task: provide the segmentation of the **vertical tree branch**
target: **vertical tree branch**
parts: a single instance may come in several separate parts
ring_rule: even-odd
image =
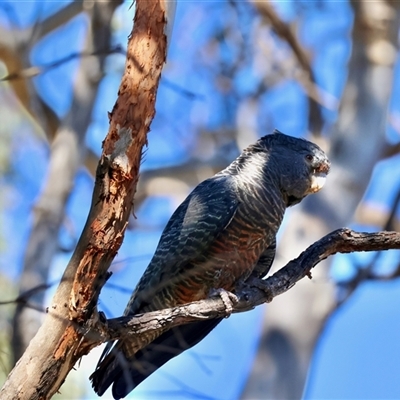
[[[142,147],[146,143],[148,130],[153,117],[157,89],[162,68],[166,57],[167,41],[164,31],[166,23],[166,3],[162,0],[137,0],[133,29],[129,39],[125,69],[120,86],[116,103],[110,115],[110,124],[109,131],[103,145],[103,151],[97,171],[92,203],[87,221],[74,253],[66,269],[61,282],[53,299],[44,323],[24,354],[10,374],[0,394],[1,399],[48,399],[57,391],[76,361],[91,349],[84,343],[85,324],[94,312],[100,290],[111,262],[119,248],[123,238],[129,215],[131,211],[141,157]]]
[[[39,285],[46,284],[50,265],[54,255],[58,248],[58,233],[64,217],[65,206],[73,186],[73,182],[76,172],[81,164],[81,160],[85,150],[85,135],[90,123],[94,102],[97,95],[99,84],[103,76],[103,68],[106,56],[104,50],[101,55],[92,57],[83,57],[80,64],[74,86],[74,93],[71,108],[57,132],[55,140],[52,144],[48,172],[47,181],[34,209],[34,221],[27,246],[19,290],[20,295]],[[101,51],[110,46],[111,40],[111,19],[115,9],[122,1],[108,1],[104,2],[96,1],[90,11],[90,25],[86,42],[85,49],[88,53]],[[27,308],[22,301],[17,306],[14,318],[13,351],[14,363],[20,358],[41,324],[42,313],[32,308]],[[39,309],[43,307],[45,291],[36,291],[29,301]]]

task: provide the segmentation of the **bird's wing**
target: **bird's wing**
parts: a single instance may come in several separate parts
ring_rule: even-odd
[[[159,291],[179,280],[179,274],[183,274],[184,268],[204,253],[218,236],[230,223],[234,216],[239,205],[237,193],[231,177],[227,176],[216,176],[201,183],[176,210],[164,230],[155,253],[149,265],[137,286],[126,309],[124,314],[135,314],[141,312],[156,296]],[[116,380],[121,383],[124,379],[130,382],[130,377],[125,375],[135,374],[134,368],[122,368],[123,364],[127,363],[126,358],[121,354],[119,345],[114,346],[114,342],[109,342],[106,347],[91,378],[94,389],[100,395]],[[167,347],[174,347],[176,338],[172,333],[183,331],[188,340],[200,341],[220,320],[204,321],[197,333],[191,338],[192,331],[197,325],[176,329],[170,333],[165,333],[158,341],[162,343],[167,342]],[[153,364],[160,366],[174,355],[166,356],[170,351],[164,353],[161,346],[154,356]],[[167,300],[164,304],[164,308],[169,306]],[[140,352],[139,359],[143,356]]]
[[[238,198],[233,178],[229,176],[216,176],[201,183],[194,190],[177,209],[169,221],[163,232],[155,253],[149,265],[141,279],[127,307],[125,314],[134,314],[142,311],[154,297],[156,293],[181,280],[183,274],[191,268],[191,263],[203,255],[218,236],[229,224],[233,218],[239,205]],[[173,304],[163,304],[165,308]],[[154,309],[161,308],[155,305]]]
[[[250,277],[263,278],[267,275],[271,267],[275,257],[276,249],[276,238],[274,238],[271,244],[264,250],[259,259],[252,272]]]

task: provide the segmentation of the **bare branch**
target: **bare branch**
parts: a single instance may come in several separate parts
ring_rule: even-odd
[[[379,251],[393,249],[400,249],[400,232],[386,232],[368,233],[356,232],[346,228],[342,228],[332,232],[311,245],[298,257],[290,262],[266,280],[252,279],[243,284],[236,292],[239,301],[233,305],[233,312],[242,312],[250,310],[261,304],[272,301],[277,296],[289,290],[300,280],[307,276],[311,278],[311,269],[328,257],[337,253],[347,253],[359,251]],[[144,342],[140,340],[141,335],[151,330],[166,330],[182,324],[213,318],[229,317],[229,313],[221,297],[215,297],[168,309],[146,313],[132,317],[128,316],[110,319],[103,323],[100,317],[99,324],[94,324],[94,329],[86,336],[86,340],[99,344],[98,340],[105,341],[116,340],[129,335],[135,336],[138,345]]]
[[[39,292],[45,291],[50,288],[53,284],[54,283],[49,283],[51,284],[41,284],[36,286],[31,289],[24,292],[19,295],[14,299],[10,300],[0,301],[0,305],[17,304],[24,304],[24,306],[30,303],[28,303],[29,298],[35,295]],[[34,307],[31,308],[38,309],[36,306]]]
[[[303,75],[299,81],[303,86],[309,98],[309,125],[311,130],[315,135],[319,135],[321,132],[323,124],[323,118],[319,104],[323,104],[324,102],[321,97],[320,92],[316,83],[308,56],[287,24],[281,20],[271,4],[267,1],[253,1],[253,3],[262,16],[269,21],[274,30],[282,39],[288,43],[300,65],[303,71]]]
[[[190,100],[199,100],[204,101],[206,97],[202,95],[194,92],[183,87],[175,83],[167,78],[163,77],[160,83],[160,84],[165,86]]]
[[[58,231],[64,218],[66,202],[73,187],[74,176],[80,165],[85,149],[84,141],[86,132],[91,120],[92,112],[99,85],[104,73],[104,65],[107,53],[103,50],[109,46],[111,39],[111,20],[115,9],[120,2],[114,1],[93,3],[90,16],[84,54],[96,54],[97,57],[82,57],[75,79],[71,107],[68,113],[57,130],[57,134],[51,148],[47,179],[40,196],[33,210],[34,220],[31,233],[28,240],[19,290],[21,295],[35,286],[42,284],[47,281],[49,267],[55,253],[58,249]],[[26,308],[24,302],[18,302],[13,321],[14,334],[12,342],[13,346],[14,362],[19,359],[42,323],[42,314]],[[44,292],[36,292],[31,297],[31,301],[39,309],[43,308]]]
[[[0,27],[0,58],[4,63],[10,73],[26,69],[34,73],[34,68],[30,69],[30,61],[29,56],[32,48],[41,38],[69,21],[83,10],[84,0],[75,0],[31,27],[30,26],[24,29],[18,29],[19,24],[15,17],[11,14],[12,8],[8,12],[9,17],[16,28],[11,30]],[[10,84],[19,100],[33,118],[33,119],[49,138],[53,138],[60,122],[57,116],[54,112],[42,99],[38,94],[32,82],[24,79],[11,80]]]
[[[83,52],[74,52],[66,56],[52,62],[37,66],[33,66],[13,72],[0,79],[0,82],[5,81],[10,81],[22,79],[32,78],[44,73],[45,73],[70,61],[77,58],[83,58],[93,56],[104,56],[117,53],[125,54],[121,46],[117,45],[108,49],[101,49],[90,52],[85,51]]]
[[[68,22],[84,10],[84,0],[74,0],[61,9],[50,15],[46,18],[38,23],[35,27],[34,38],[35,42],[39,41],[40,39]]]
[[[343,282],[339,282],[338,286],[343,289],[343,293],[338,302],[338,306],[347,300],[354,291],[363,281],[370,280],[388,280],[400,276],[400,262],[397,266],[397,268],[393,269],[390,274],[381,274],[374,272],[374,268],[381,254],[380,253],[376,253],[366,266],[358,267],[354,276],[350,279]],[[400,190],[398,190],[389,214],[383,228],[386,231],[396,231],[396,227],[398,223],[396,214],[400,203]]]

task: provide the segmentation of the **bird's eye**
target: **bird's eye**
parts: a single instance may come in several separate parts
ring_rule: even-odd
[[[307,158],[305,159],[311,162],[313,159],[314,158],[313,155],[309,154],[307,154],[305,158]]]

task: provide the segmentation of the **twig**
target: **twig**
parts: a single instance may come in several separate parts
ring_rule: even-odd
[[[317,136],[321,133],[323,125],[323,118],[319,104],[323,104],[315,79],[308,56],[293,33],[285,22],[281,20],[271,5],[268,1],[259,2],[257,1],[253,1],[254,5],[263,17],[269,21],[276,34],[286,41],[292,50],[301,67],[304,72],[303,75],[299,81],[303,86],[309,98],[309,123],[311,131]]]
[[[93,56],[106,55],[117,53],[126,54],[119,45],[111,48],[107,50],[102,50],[90,52],[74,52],[66,56],[52,62],[44,64],[40,66],[33,66],[23,69],[19,71],[13,72],[0,79],[0,82],[5,81],[10,81],[14,80],[32,78],[37,76],[37,75],[45,73],[70,61],[74,59]]]
[[[14,299],[10,300],[0,301],[0,305],[17,304],[22,304],[26,305],[30,304],[28,302],[29,298],[35,295],[39,292],[44,291],[48,289],[56,283],[57,282],[52,282],[54,283],[44,284],[40,284],[36,286],[31,289],[25,291],[19,295]],[[33,308],[38,309],[35,307],[31,306],[31,308]]]
[[[186,97],[190,100],[199,100],[203,101],[205,100],[205,96],[186,89],[170,80],[167,78],[163,77],[159,84],[161,84],[170,89],[185,97]]]
[[[356,272],[352,278],[343,282],[339,282],[338,286],[342,288],[344,292],[338,301],[338,306],[345,302],[359,285],[361,283],[367,280],[389,280],[400,276],[400,264],[392,270],[390,274],[382,274],[374,273],[374,267],[382,254],[376,253],[374,256],[366,266],[356,266]],[[384,230],[394,230],[396,223],[396,216],[400,201],[400,190],[398,190],[389,215],[383,227]]]

